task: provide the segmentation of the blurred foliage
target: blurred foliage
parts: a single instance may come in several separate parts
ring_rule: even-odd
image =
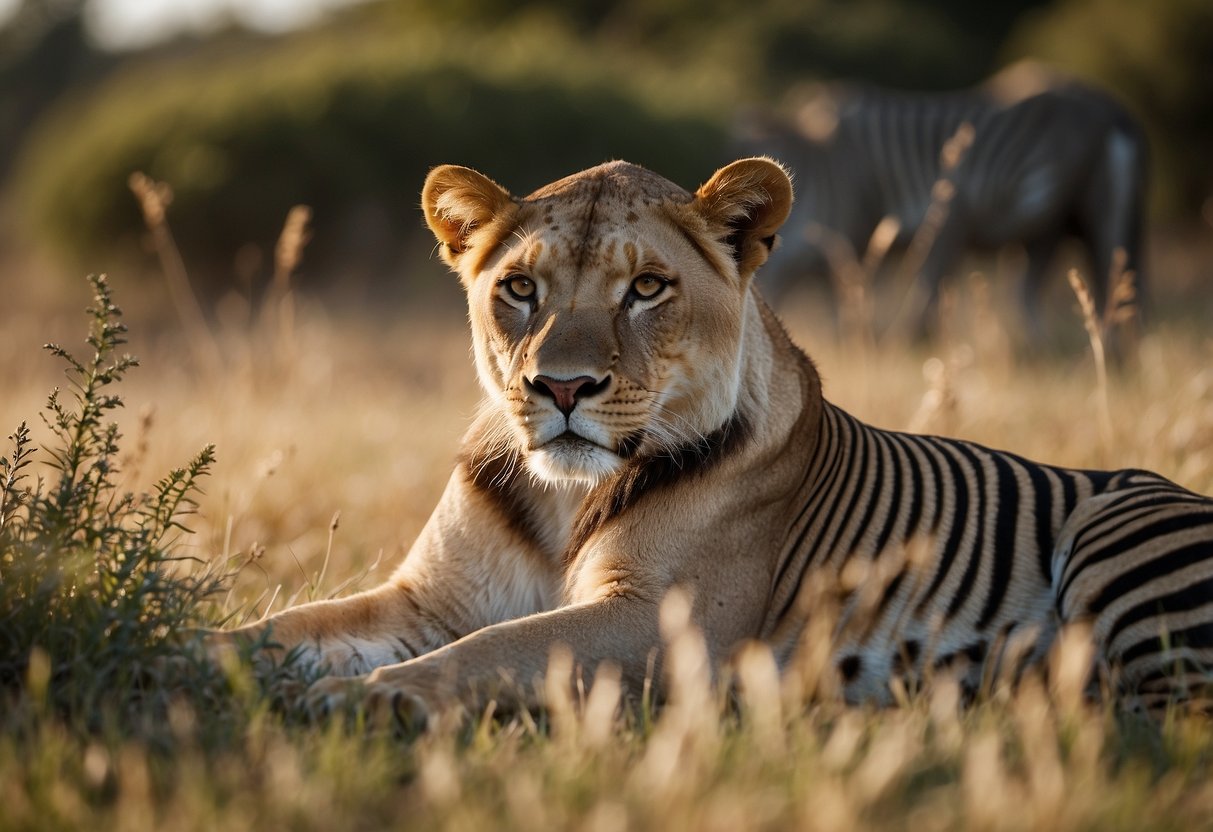
[[[306,273],[390,273],[427,250],[416,209],[418,188],[428,167],[448,161],[478,166],[518,193],[611,157],[647,164],[691,188],[728,157],[728,129],[738,104],[777,103],[817,77],[857,77],[901,88],[947,88],[978,82],[1007,58],[1032,53],[1111,87],[1148,122],[1154,141],[1165,212],[1190,214],[1210,190],[1208,147],[1213,137],[1213,6],[1205,0],[1057,0],[999,0],[978,6],[954,0],[755,0],[742,11],[724,0],[532,0],[522,3],[499,0],[382,0],[346,9],[321,27],[272,39],[229,30],[201,43],[170,45],[125,59],[121,69],[96,86],[67,95],[29,133],[10,190],[31,238],[78,264],[134,252],[143,230],[126,179],[136,169],[170,184],[176,193],[169,219],[194,273],[226,286],[233,271],[268,273],[269,263],[246,244],[268,251],[291,204],[306,203],[316,211]]]
[[[114,58],[93,50],[88,44],[82,17],[83,0],[23,0],[0,33],[0,180],[6,175],[24,136],[26,127],[43,113],[47,106],[68,89],[103,75],[115,62]]]
[[[629,56],[587,56],[558,20],[535,17],[515,26],[457,33],[432,26],[357,25],[287,39],[269,48],[241,48],[230,54],[203,51],[154,70],[137,65],[120,72],[89,98],[66,101],[32,138],[15,188],[32,231],[58,250],[81,257],[130,246],[140,234],[140,219],[126,182],[135,169],[171,184],[175,195],[169,218],[188,262],[216,266],[248,240],[271,244],[290,205],[301,202],[314,207],[316,236],[308,249],[310,262],[393,248],[395,236],[421,226],[417,194],[428,167],[446,161],[481,167],[521,194],[567,172],[621,156],[651,166],[692,187],[722,161],[723,127],[706,116],[710,79],[681,78],[680,95],[671,101],[663,86],[624,72],[638,63]]]

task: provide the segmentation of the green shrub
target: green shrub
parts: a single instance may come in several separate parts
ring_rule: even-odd
[[[138,362],[129,355],[117,355],[126,331],[104,277],[91,277],[95,303],[90,307],[89,356],[82,361],[58,344],[46,347],[66,363],[67,388],[51,393],[42,419],[52,438],[42,450],[54,474],[47,478],[33,472],[37,452],[25,423],[11,435],[11,453],[0,460],[0,734],[33,730],[47,718],[79,735],[141,737],[155,746],[173,741],[165,720],[175,701],[210,713],[207,741],[228,743],[254,711],[250,704],[266,701],[283,684],[304,681],[293,662],[285,662],[237,697],[228,677],[198,656],[193,635],[215,608],[207,599],[223,588],[225,575],[210,566],[183,562],[179,543],[199,485],[215,458],[208,445],[187,465],[166,474],[148,493],[134,493],[119,487],[119,428],[106,417],[123,402],[111,389]]]
[[[378,34],[359,27],[356,34],[316,34],[221,59],[204,53],[161,67],[132,67],[85,99],[67,103],[30,140],[16,188],[32,233],[55,251],[80,258],[133,250],[142,225],[126,183],[133,170],[170,184],[176,194],[169,217],[187,261],[204,270],[229,271],[234,252],[246,242],[272,243],[289,206],[300,202],[314,207],[316,236],[309,248],[309,263],[347,263],[375,245],[400,250],[399,235],[422,229],[417,193],[429,167],[450,161],[480,167],[521,193],[571,171],[618,157],[649,165],[694,187],[722,160],[723,130],[695,107],[709,92],[682,85],[676,95],[654,93],[653,78],[641,83],[578,51],[559,24],[533,21],[517,30],[459,37],[434,29]],[[387,228],[387,239],[365,240],[368,216]]]
[[[67,364],[68,390],[51,393],[43,419],[53,438],[46,450],[54,475],[48,480],[31,472],[35,451],[25,423],[12,435],[12,453],[0,461],[0,689],[11,703],[28,694],[68,720],[97,730],[97,719],[126,717],[144,706],[150,680],[163,676],[166,658],[179,650],[180,634],[196,622],[201,602],[221,585],[217,575],[173,569],[174,538],[193,505],[192,496],[215,458],[211,447],[204,448],[187,466],[168,473],[147,495],[123,491],[117,483],[120,433],[106,415],[123,403],[110,389],[138,362],[129,355],[116,355],[125,331],[104,277],[90,278],[95,296],[88,339],[91,356],[82,362],[58,344],[46,347]]]

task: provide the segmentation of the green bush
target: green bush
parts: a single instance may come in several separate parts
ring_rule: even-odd
[[[30,473],[35,454],[28,426],[22,424],[11,437],[12,453],[0,463],[0,694],[12,705],[26,694],[68,720],[95,731],[101,718],[123,719],[145,706],[150,680],[163,675],[163,661],[177,650],[182,632],[195,623],[202,600],[220,587],[217,576],[173,571],[174,538],[192,505],[191,497],[215,457],[208,446],[186,467],[169,472],[148,495],[125,492],[117,484],[120,433],[105,417],[123,402],[108,390],[137,362],[129,355],[116,356],[125,331],[104,278],[92,278],[96,301],[90,309],[89,359],[82,361],[57,344],[46,347],[67,364],[68,390],[51,393],[43,419],[54,440],[45,450],[55,474],[49,481]]]
[[[215,459],[212,447],[205,447],[187,466],[169,472],[147,493],[128,492],[119,486],[120,432],[106,416],[123,402],[111,389],[138,362],[129,355],[117,355],[126,333],[104,277],[93,277],[94,303],[90,308],[89,357],[82,361],[54,343],[46,347],[66,363],[67,389],[51,393],[42,419],[52,438],[39,455],[24,423],[11,436],[11,453],[0,460],[0,735],[17,735],[50,721],[78,736],[140,737],[156,748],[175,742],[166,720],[175,703],[212,714],[202,740],[222,746],[238,736],[258,703],[266,704],[287,685],[304,683],[305,673],[294,661],[284,662],[237,697],[228,677],[197,655],[196,629],[216,608],[208,599],[225,587],[224,575],[213,567],[181,563],[179,540],[200,482]],[[33,463],[41,455],[54,472],[48,479],[34,474]]]
[[[360,256],[360,223],[368,216],[381,218],[393,236],[422,228],[417,196],[426,171],[436,164],[454,162],[480,167],[520,193],[569,172],[619,156],[655,167],[693,187],[722,160],[723,131],[695,106],[711,92],[681,86],[679,95],[654,94],[653,79],[638,82],[578,51],[559,24],[533,20],[515,31],[467,35],[455,43],[450,32],[428,29],[377,35],[364,29],[299,36],[278,45],[220,59],[206,52],[159,68],[132,67],[83,100],[65,103],[30,141],[16,190],[33,234],[56,251],[78,257],[132,250],[142,225],[126,179],[137,169],[171,185],[176,195],[169,216],[188,263],[224,269],[242,243],[272,243],[289,206],[304,202],[315,209],[315,237],[309,249],[310,263]]]

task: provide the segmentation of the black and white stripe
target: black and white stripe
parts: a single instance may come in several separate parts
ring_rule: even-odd
[[[1141,692],[1151,684],[1169,696],[1177,692],[1174,667],[1213,668],[1213,502],[1149,472],[1075,470],[1039,464],[1015,455],[954,439],[873,429],[823,401],[817,439],[773,579],[764,634],[778,644],[779,634],[813,616],[804,588],[818,575],[843,576],[856,564],[866,577],[843,591],[833,653],[848,699],[888,700],[890,676],[918,677],[933,668],[965,660],[971,686],[1008,656],[1007,647],[1016,638],[1028,639],[1027,659],[1042,658],[1063,622],[1090,620],[1103,667],[1112,670],[1125,690]]]
[[[1058,549],[1057,610],[1064,619],[1082,618],[1091,621],[1095,643],[1121,674],[1132,683],[1147,705],[1155,700],[1204,682],[1213,663],[1213,502],[1152,474],[1135,471],[1124,486],[1082,504],[1068,522]]]

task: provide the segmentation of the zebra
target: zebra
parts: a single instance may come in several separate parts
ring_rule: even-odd
[[[1136,469],[1108,471],[1063,468],[959,439],[873,428],[820,396],[820,382],[809,358],[801,354],[807,409],[817,411],[816,426],[787,451],[808,460],[775,569],[762,638],[772,645],[781,668],[793,668],[814,616],[822,615],[821,578],[834,592],[836,619],[831,625],[831,661],[846,701],[892,704],[893,678],[912,688],[945,666],[959,675],[963,691],[971,696],[992,676],[1016,678],[1027,668],[1040,665],[1065,625],[1088,625],[1098,658],[1091,684],[1106,683],[1132,706],[1151,711],[1202,690],[1213,669],[1213,499],[1191,492],[1155,473]],[[768,328],[778,335],[783,329],[767,309]]]
[[[1149,150],[1141,126],[1110,94],[1023,61],[971,89],[938,93],[902,92],[867,86],[824,85],[790,123],[750,116],[740,128],[746,150],[774,155],[795,170],[800,193],[783,235],[784,244],[765,267],[764,290],[777,306],[801,275],[829,271],[821,233],[832,234],[862,254],[883,218],[896,220],[896,244],[905,245],[921,230],[929,247],[916,261],[921,298],[915,323],[922,334],[934,325],[941,281],[967,248],[992,249],[1018,242],[1025,250],[1028,264],[1019,290],[1025,325],[1033,343],[1042,335],[1040,297],[1045,272],[1064,238],[1076,235],[1089,257],[1093,299],[1101,312],[1107,308],[1111,274],[1133,272],[1139,307],[1144,298],[1142,226]]]

